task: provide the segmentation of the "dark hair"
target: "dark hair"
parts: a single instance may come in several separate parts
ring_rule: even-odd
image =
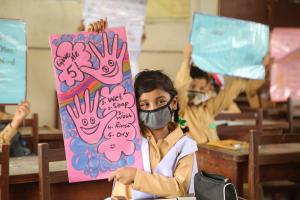
[[[196,65],[192,63],[191,66],[190,75],[192,79],[204,79],[208,82],[212,81],[211,80],[209,74],[206,72],[197,67]]]
[[[213,77],[212,79],[212,84],[215,92],[218,93],[220,92],[221,88],[221,87]]]
[[[172,98],[176,96],[177,94],[177,90],[176,90],[172,81],[168,76],[161,71],[159,70],[144,70],[136,75],[135,78],[134,86],[136,98],[137,103],[140,97],[143,93],[150,92],[156,89],[160,89],[169,93],[171,97]],[[179,122],[179,103],[176,110],[174,110],[174,120],[175,122]]]
[[[212,84],[215,92],[218,93],[220,91],[220,87],[217,83],[214,78],[213,78],[206,72],[197,67],[194,63],[191,64],[190,77],[193,79],[205,79],[207,82]]]

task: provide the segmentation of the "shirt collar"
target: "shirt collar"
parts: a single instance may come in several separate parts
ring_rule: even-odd
[[[180,126],[177,126],[177,128],[167,135],[168,136],[164,138],[164,141],[168,143],[169,146],[173,146],[178,140],[184,136],[184,134],[181,129]],[[154,139],[152,132],[148,129],[146,129],[145,133],[145,137],[146,136],[148,140]]]

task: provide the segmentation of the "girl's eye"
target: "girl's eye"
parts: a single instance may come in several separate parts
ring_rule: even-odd
[[[156,103],[159,105],[161,105],[165,104],[165,100],[160,100]]]
[[[88,125],[88,120],[86,119],[82,119],[82,123],[84,126]]]
[[[148,107],[150,105],[147,103],[142,103],[141,105],[140,103],[140,108],[142,108],[143,109]]]

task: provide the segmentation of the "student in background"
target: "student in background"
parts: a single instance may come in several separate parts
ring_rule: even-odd
[[[0,119],[4,120],[13,118],[12,119],[11,123],[8,124],[0,133],[0,144],[10,144],[10,143],[12,139],[16,134],[20,125],[21,125],[23,121],[30,112],[30,105],[28,101],[23,101],[16,109],[15,113],[13,117],[10,115],[6,113],[1,112],[0,115]]]
[[[213,97],[217,96],[217,95],[221,90],[221,86],[213,76],[197,67],[192,62],[190,72],[190,76],[192,79],[188,91],[189,104],[198,105],[205,102],[206,101]],[[221,112],[223,113],[239,113],[241,112],[236,103],[232,101],[230,105]]]
[[[190,74],[194,77],[192,70],[190,63],[192,49],[191,45],[187,45],[184,50],[184,60],[177,74],[175,81],[175,86],[178,92],[178,99],[180,110],[179,115],[183,117],[187,121],[187,125],[189,128],[189,133],[194,140],[199,144],[209,142],[207,141],[219,140],[216,130],[216,125],[214,124],[214,120],[215,116],[222,112],[231,105],[233,101],[241,92],[245,90],[249,81],[245,79],[237,78],[231,78],[229,82],[226,83],[224,89],[220,92],[214,97],[209,98],[205,94],[198,97],[202,102],[192,102],[194,101],[191,94],[193,90],[201,90],[205,91],[209,90],[210,86],[202,83],[206,81],[191,77]]]

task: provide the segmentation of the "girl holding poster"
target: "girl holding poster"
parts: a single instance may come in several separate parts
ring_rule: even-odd
[[[143,170],[130,167],[126,167],[120,168],[111,174],[109,180],[115,180],[112,197],[130,199],[139,199],[163,197],[172,197],[185,196],[190,193],[194,193],[193,189],[193,178],[197,171],[197,164],[195,154],[197,150],[197,143],[185,134],[187,127],[185,127],[185,121],[178,116],[179,108],[177,92],[170,78],[160,71],[150,70],[141,72],[136,77],[134,86],[142,137],[141,147],[143,163]],[[99,32],[105,28],[107,23],[101,20],[90,25],[89,31]]]
[[[183,127],[185,122],[178,115],[179,110],[177,92],[170,78],[161,72],[152,70],[154,71],[143,71],[137,75],[134,86],[139,113],[141,132],[144,137],[142,139],[142,153],[144,170],[126,167],[119,169],[112,174],[110,180],[114,179],[116,180],[112,196],[124,196],[128,199],[139,199],[150,198],[167,197],[167,198],[184,196],[193,193],[193,178],[197,170],[197,166],[195,154],[197,150],[197,143],[184,133],[185,129]]]

